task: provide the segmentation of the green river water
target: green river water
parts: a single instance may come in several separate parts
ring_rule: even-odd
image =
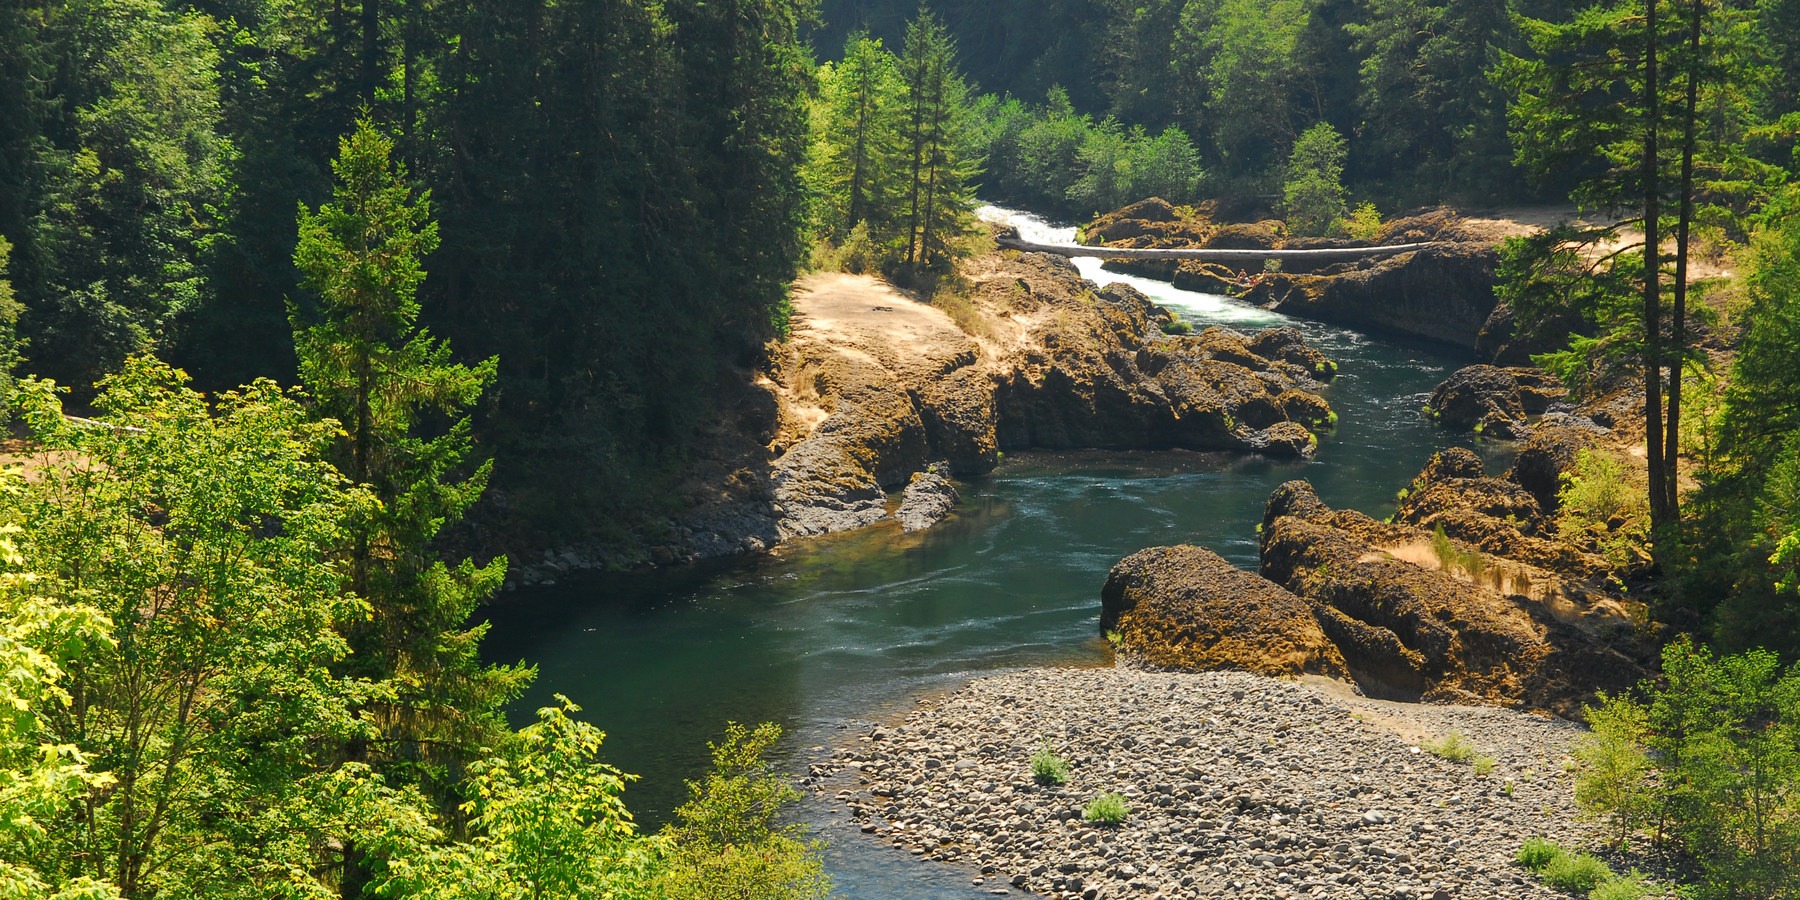
[[[1431,389],[1462,361],[1435,350],[1279,316],[1221,298],[1175,290],[1167,284],[1101,272],[1093,261],[1078,261],[1090,279],[1129,282],[1199,325],[1219,324],[1248,329],[1292,323],[1341,367],[1326,395],[1341,419],[1312,462],[1284,462],[1221,453],[1008,453],[994,474],[962,485],[962,499],[952,519],[926,532],[904,536],[895,523],[787,546],[767,556],[681,570],[589,577],[511,593],[496,602],[486,653],[495,660],[533,662],[541,672],[522,714],[565,693],[608,733],[603,753],[609,762],[643,777],[627,791],[628,803],[646,825],[661,823],[684,796],[683,781],[706,770],[708,740],[717,739],[727,721],[782,723],[789,731],[787,764],[802,769],[812,747],[829,745],[856,723],[902,715],[919,697],[986,670],[1047,664],[1096,665],[1110,661],[1097,629],[1100,589],[1112,564],[1144,547],[1180,543],[1205,545],[1246,569],[1257,566],[1256,531],[1268,493],[1289,479],[1309,479],[1327,503],[1382,516],[1433,451],[1467,439],[1436,431],[1420,411]],[[863,898],[955,898],[988,896],[959,871],[926,865],[849,829],[825,827],[829,867],[840,896]],[[1010,217],[1033,241],[1068,242],[1073,233],[1015,213],[989,209],[984,215]],[[835,812],[828,797],[803,812],[809,820],[827,822]]]

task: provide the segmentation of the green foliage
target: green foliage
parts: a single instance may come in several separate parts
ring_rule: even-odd
[[[832,240],[860,243],[854,259],[846,257],[845,271],[860,272],[873,268],[873,243],[876,235],[889,240],[898,229],[902,180],[907,174],[902,145],[906,85],[901,79],[898,60],[867,34],[853,34],[847,43],[841,63],[823,65],[819,71],[819,99],[815,107],[808,176],[821,208],[815,211],[815,229]]]
[[[1092,823],[1108,825],[1117,825],[1123,823],[1131,814],[1125,797],[1116,793],[1106,792],[1093,797],[1084,807],[1082,812],[1084,820]]]
[[[1030,764],[1034,779],[1044,785],[1060,785],[1066,783],[1069,777],[1069,766],[1067,761],[1055,752],[1047,741],[1043,746],[1033,753],[1030,759]]]
[[[597,759],[604,733],[571,717],[579,708],[559,695],[559,706],[540,709],[535,723],[520,730],[501,752],[471,764],[463,789],[470,798],[462,805],[473,835],[466,841],[432,843],[411,854],[390,854],[375,890],[381,896],[442,900],[553,897],[586,898],[642,896],[642,885],[657,872],[659,844],[640,837],[621,797],[628,777]]]
[[[1461,571],[1472,579],[1479,581],[1488,570],[1487,557],[1478,550],[1464,550],[1448,537],[1441,525],[1435,527],[1430,538],[1430,546],[1441,568],[1446,572]]]
[[[1586,770],[1578,781],[1578,797],[1589,812],[1610,817],[1622,831],[1646,821],[1653,810],[1659,824],[1658,834],[1694,858],[1703,874],[1700,896],[1780,896],[1794,890],[1800,869],[1800,763],[1800,668],[1782,669],[1775,654],[1759,650],[1721,658],[1683,639],[1664,648],[1662,685],[1645,685],[1643,700],[1625,696],[1608,697],[1593,714],[1599,724],[1583,750]]]
[[[1193,323],[1182,318],[1178,315],[1173,315],[1169,321],[1161,325],[1160,329],[1164,334],[1174,336],[1189,335],[1194,332]]]
[[[33,265],[28,275],[15,283],[24,307],[20,330],[31,342],[34,369],[84,388],[163,336],[209,292],[198,257],[215,223],[215,206],[227,197],[234,148],[221,131],[218,25],[204,12],[183,12],[154,0],[72,0],[38,5],[35,15],[40,68],[18,89],[44,92],[28,100],[27,122],[39,130],[26,140],[29,171],[16,202],[24,215],[5,225]]]
[[[1040,106],[1030,106],[1010,97],[1003,101],[987,94],[974,106],[988,167],[980,189],[991,199],[1069,218],[1084,218],[1154,196],[1179,204],[1197,200],[1203,176],[1199,153],[1186,133],[1173,125],[1153,135],[1141,126],[1127,127],[1112,118],[1099,122],[1073,111],[1066,93],[1058,89]]]
[[[47,453],[28,490],[9,513],[23,528],[19,549],[39,578],[33,588],[63,607],[58,653],[70,701],[42,718],[47,742],[71,748],[107,786],[45,815],[43,836],[14,849],[52,882],[101,873],[123,896],[221,897],[324,890],[308,873],[330,867],[326,843],[371,840],[421,823],[419,811],[360,766],[346,765],[337,748],[379,734],[356,710],[391,689],[386,685],[337,676],[331,669],[350,651],[338,628],[366,614],[362,600],[344,594],[337,555],[349,535],[349,520],[373,501],[344,480],[322,457],[337,426],[312,421],[297,397],[265,381],[209,401],[186,387],[185,375],[151,359],[136,359],[101,385],[96,425],[64,418],[52,384],[31,380],[22,385],[24,417]],[[81,639],[74,625],[108,628],[105,640]]]
[[[12,244],[0,235],[0,397],[10,394],[14,375],[21,358],[21,347],[17,332],[17,324],[22,308],[16,298],[10,281],[3,277],[8,273]]]
[[[62,602],[45,595],[37,574],[27,571],[18,540],[25,529],[10,516],[0,527],[0,666],[8,675],[0,684],[0,706],[9,712],[0,718],[0,770],[6,773],[7,789],[0,793],[0,818],[9,824],[0,840],[0,883],[10,895],[34,900],[54,896],[88,896],[96,900],[118,897],[117,889],[66,871],[53,860],[33,860],[32,846],[46,840],[66,809],[90,793],[108,788],[115,781],[108,773],[89,771],[89,758],[79,747],[56,742],[53,721],[70,700],[68,668],[89,652],[112,648],[112,623],[94,607],[80,602]],[[0,495],[5,497],[9,513],[24,485],[18,469],[0,470]]]
[[[1491,775],[1498,763],[1498,759],[1491,755],[1479,754],[1474,757],[1470,763],[1475,774],[1484,777]]]
[[[394,684],[394,696],[372,700],[371,716],[389,731],[376,760],[438,786],[462,762],[505,730],[500,709],[532,676],[527,668],[484,665],[477,651],[487,626],[466,624],[475,607],[499,589],[506,568],[503,556],[480,568],[467,560],[452,568],[439,559],[431,543],[445,526],[458,521],[484,490],[492,463],[480,464],[460,482],[451,481],[472,451],[468,411],[495,378],[495,359],[471,367],[452,362],[449,346],[416,324],[420,309],[415,294],[425,275],[422,260],[439,242],[427,194],[414,199],[402,166],[392,162],[393,144],[365,120],[340,145],[333,200],[312,212],[301,206],[295,263],[318,301],[315,311],[296,306],[292,314],[303,382],[322,413],[344,423],[340,456],[345,472],[379,501],[351,524],[350,589],[371,604],[367,624],[348,629],[355,655],[346,665],[357,675]],[[422,425],[427,419],[449,422],[434,434]]]
[[[1380,213],[1373,203],[1365,202],[1352,209],[1339,224],[1339,229],[1348,237],[1355,240],[1373,241],[1379,237],[1382,224]]]
[[[1647,504],[1643,491],[1633,482],[1626,462],[1617,456],[1598,450],[1581,450],[1571,470],[1563,474],[1558,494],[1557,529],[1564,538],[1590,546],[1616,567],[1629,566],[1650,537]]]
[[[1553,858],[1563,853],[1562,849],[1555,843],[1543,838],[1533,837],[1526,839],[1515,856],[1515,862],[1535,872],[1543,870]]]
[[[973,184],[981,166],[973,151],[971,110],[967,86],[956,66],[957,47],[940,20],[922,5],[919,15],[909,24],[899,66],[906,89],[905,105],[909,122],[903,133],[910,179],[906,182],[904,254],[906,265],[927,269],[946,264],[957,256],[955,238],[972,226]]]
[[[1640,872],[1634,871],[1622,876],[1617,876],[1604,880],[1588,892],[1589,900],[1638,900],[1658,892],[1658,887]]]
[[[1592,891],[1613,877],[1611,871],[1604,861],[1590,854],[1562,852],[1552,857],[1539,873],[1543,881],[1552,888],[1572,893],[1582,893]]]
[[[1345,203],[1342,176],[1347,151],[1345,141],[1330,124],[1321,122],[1306,131],[1294,143],[1286,168],[1283,206],[1290,230],[1299,235],[1326,235],[1345,217]]]
[[[799,792],[769,768],[765,758],[782,733],[777,725],[765,723],[752,730],[732,722],[722,742],[712,745],[714,770],[704,781],[689,783],[690,799],[676,811],[677,820],[662,835],[670,844],[655,885],[663,896],[716,900],[753,896],[782,900],[806,900],[828,896],[830,889],[819,858],[820,844],[804,842],[802,826],[779,826],[775,821],[785,807],[801,798]]]
[[[1590,854],[1569,851],[1546,839],[1533,837],[1526,840],[1515,856],[1515,862],[1535,873],[1549,886],[1570,893],[1585,893],[1590,900],[1636,900],[1661,890],[1642,873],[1635,871],[1622,876],[1617,875],[1600,859]]]
[[[1212,114],[1206,121],[1220,158],[1239,172],[1254,172],[1276,161],[1270,150],[1293,143],[1298,131],[1294,124],[1300,83],[1305,73],[1297,52],[1313,8],[1303,0],[1219,0],[1215,2],[1189,3],[1182,8],[1180,27],[1176,34],[1177,74],[1206,84],[1206,106]]]
[[[1599,707],[1586,707],[1585,714],[1590,731],[1575,743],[1573,755],[1580,766],[1575,780],[1574,793],[1576,802],[1585,813],[1605,819],[1613,829],[1615,842],[1623,845],[1652,811],[1649,801],[1649,778],[1652,772],[1652,762],[1642,746],[1648,732],[1647,710],[1637,704],[1615,701],[1602,693]]]
[[[1434,755],[1449,761],[1459,763],[1468,763],[1477,755],[1474,745],[1466,736],[1455,730],[1452,730],[1438,740],[1421,742],[1421,748]]]

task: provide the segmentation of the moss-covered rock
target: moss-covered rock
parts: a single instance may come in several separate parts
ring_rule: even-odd
[[[1309,604],[1259,576],[1240,570],[1210,550],[1189,546],[1145,549],[1115,564],[1102,591],[1101,630],[1119,632],[1124,650],[1153,665],[1194,669],[1234,668],[1271,676],[1313,674],[1341,677],[1347,673],[1341,656],[1315,620]]]

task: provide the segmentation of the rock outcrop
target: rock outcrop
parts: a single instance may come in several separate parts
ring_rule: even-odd
[[[1511,336],[1509,317],[1496,315],[1495,276],[1498,258],[1490,238],[1463,228],[1461,216],[1449,209],[1433,210],[1388,222],[1374,241],[1291,237],[1279,221],[1220,223],[1211,218],[1212,207],[1181,211],[1155,198],[1098,218],[1084,231],[1088,241],[1129,248],[1297,249],[1435,243],[1416,252],[1350,263],[1312,262],[1302,259],[1283,259],[1280,271],[1267,273],[1246,291],[1231,266],[1195,261],[1112,261],[1106,268],[1168,280],[1181,289],[1241,296],[1248,301],[1292,315],[1364,330],[1397,334],[1450,346],[1465,352],[1484,346],[1518,355],[1527,344]]]
[[[786,540],[860,528],[889,519],[890,493],[906,489],[896,517],[909,532],[943,519],[956,500],[950,478],[992,471],[1002,449],[1049,448],[1232,450],[1290,457],[1310,456],[1317,442],[1311,430],[1331,424],[1331,409],[1317,392],[1336,367],[1291,328],[1247,335],[1219,328],[1172,338],[1161,331],[1173,316],[1127,285],[1096,288],[1063,257],[1010,252],[982,258],[972,267],[970,303],[958,319],[872,278],[821,274],[805,280],[796,293],[794,330],[748,404],[731,434],[756,434],[762,459],[743,459],[716,488],[696,492],[663,543],[648,548],[649,561],[667,563],[766,549]],[[557,556],[548,567],[551,573],[584,566]],[[934,460],[943,462],[940,471],[914,479]]]
[[[1287,271],[1267,274],[1243,295],[1246,300],[1286,314],[1355,328],[1421,339],[1467,351],[1474,348],[1497,303],[1494,290],[1497,253],[1485,244],[1439,244],[1341,270],[1334,267],[1315,275]]]
[[[1007,323],[1032,329],[1030,341],[1013,332],[996,337],[1006,343],[995,403],[1001,448],[1053,448],[1239,450],[1290,456],[1309,456],[1317,444],[1310,431],[1330,423],[1330,408],[1314,391],[1335,374],[1335,366],[1288,328],[1250,336],[1217,327],[1187,337],[1161,334],[1162,311],[1136,290],[1118,283],[1096,292],[1063,258],[1037,254],[1014,254],[978,288],[978,301],[988,308],[1005,308]]]
[[[1264,579],[1236,568],[1212,551],[1189,545],[1141,550],[1114,566],[1102,592],[1101,629],[1118,632],[1124,650],[1153,665],[1196,670],[1234,668],[1266,675],[1319,674],[1340,677],[1346,674],[1343,658],[1315,621],[1310,604]]]
[[[1260,575],[1236,571],[1211,552],[1188,547],[1156,548],[1132,555],[1115,566],[1102,593],[1102,625],[1120,632],[1125,651],[1154,665],[1188,669],[1237,668],[1263,673],[1344,670],[1366,694],[1394,699],[1476,702],[1577,714],[1596,689],[1615,691],[1634,685],[1653,665],[1653,643],[1640,632],[1641,608],[1624,597],[1606,560],[1562,538],[1532,492],[1509,477],[1491,478],[1474,452],[1457,448],[1437,453],[1408,489],[1392,522],[1326,506],[1306,481],[1289,482],[1270,495],[1262,527]],[[1546,440],[1540,451],[1548,466],[1563,445]]]
[[[1411,526],[1378,522],[1355,512],[1328,509],[1305,482],[1290,482],[1270,497],[1262,535],[1262,575],[1315,604],[1322,629],[1335,641],[1357,683],[1368,693],[1393,697],[1472,701],[1536,708],[1574,716],[1596,689],[1622,690],[1643,677],[1649,653],[1629,623],[1610,609],[1592,617],[1567,609],[1592,596],[1568,591],[1557,573],[1524,563],[1486,558],[1474,547]]]
[[[1529,418],[1544,414],[1554,404],[1567,398],[1568,392],[1558,379],[1535,367],[1502,368],[1489,365],[1474,365],[1458,370],[1438,386],[1427,403],[1427,412],[1442,426],[1456,430],[1471,430],[1485,436],[1524,440],[1530,433]]]
[[[921,531],[936,525],[950,515],[958,499],[954,485],[940,470],[948,467],[935,464],[930,470],[914,474],[903,493],[903,500],[894,514],[905,532]]]

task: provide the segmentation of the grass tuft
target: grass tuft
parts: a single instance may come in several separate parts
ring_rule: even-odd
[[[1034,779],[1043,785],[1063,785],[1069,780],[1069,763],[1056,753],[1047,742],[1031,756],[1030,763]]]
[[[1083,809],[1083,816],[1086,821],[1097,824],[1118,825],[1128,818],[1130,811],[1124,797],[1116,793],[1108,792],[1099,795],[1090,800]]]

